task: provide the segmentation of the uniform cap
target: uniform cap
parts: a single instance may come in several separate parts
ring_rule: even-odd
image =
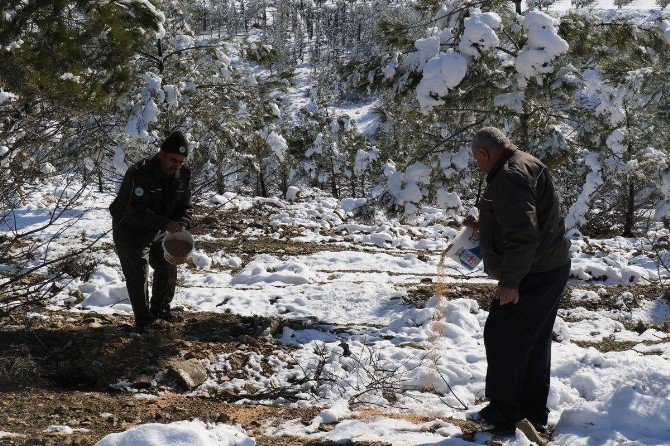
[[[179,131],[174,131],[164,140],[159,149],[162,151],[178,154],[184,156],[188,156],[189,151],[189,147],[188,142],[183,134]]]

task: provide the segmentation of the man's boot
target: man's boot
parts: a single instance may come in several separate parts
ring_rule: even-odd
[[[151,329],[154,322],[154,321],[153,317],[152,319],[136,319],[135,324],[135,328],[136,332],[140,334],[144,334],[146,333]]]
[[[152,312],[154,319],[158,319],[163,320],[170,323],[179,322],[183,320],[183,318],[176,314],[171,311],[170,307],[161,307],[163,308],[156,309],[152,308]]]

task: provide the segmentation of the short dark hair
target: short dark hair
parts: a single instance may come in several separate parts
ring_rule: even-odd
[[[474,149],[481,146],[494,150],[503,150],[511,146],[511,142],[501,130],[495,127],[484,127],[477,132],[474,136],[471,143],[471,148]]]
[[[189,152],[189,147],[188,142],[186,138],[181,131],[177,131],[172,132],[162,143],[160,146],[160,150],[162,151],[179,154],[180,155],[187,156]]]

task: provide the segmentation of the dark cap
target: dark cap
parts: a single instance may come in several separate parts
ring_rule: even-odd
[[[188,142],[183,134],[179,131],[174,131],[166,138],[160,146],[160,150],[163,151],[178,154],[183,156],[187,156],[189,152],[189,147]]]

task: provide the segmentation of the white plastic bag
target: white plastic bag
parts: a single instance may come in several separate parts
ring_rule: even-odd
[[[478,230],[465,226],[455,238],[452,246],[449,250],[448,257],[460,265],[468,271],[474,270],[483,259],[480,246],[480,239]]]

